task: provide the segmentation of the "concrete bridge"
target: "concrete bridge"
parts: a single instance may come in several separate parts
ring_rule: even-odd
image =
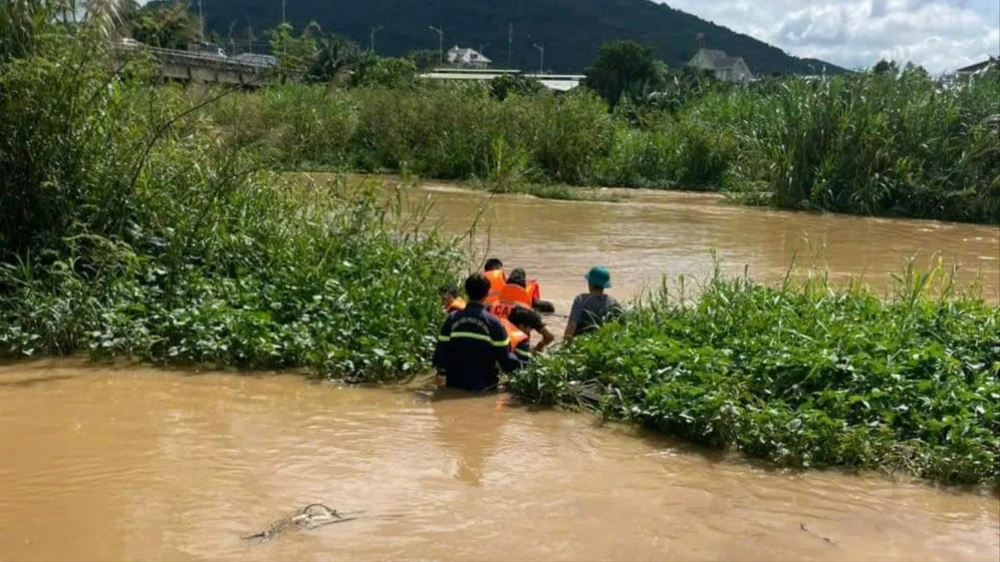
[[[216,83],[257,87],[272,83],[274,78],[267,73],[269,65],[231,59],[223,56],[187,51],[157,48],[136,44],[118,45],[119,50],[127,52],[143,51],[152,54],[160,64],[160,74],[164,78],[188,82]]]
[[[515,76],[522,76],[526,78],[537,80],[543,86],[556,92],[565,92],[577,88],[584,79],[585,75],[566,75],[523,73],[519,70],[497,69],[438,68],[420,75],[421,79],[444,81],[476,81],[487,82],[504,75]]]

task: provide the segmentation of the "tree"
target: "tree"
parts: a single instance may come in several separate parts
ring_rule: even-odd
[[[899,70],[898,66],[894,61],[883,59],[875,65],[872,71],[877,75],[886,75],[894,77],[899,74]]]
[[[186,49],[188,43],[196,41],[199,37],[200,26],[197,18],[190,15],[189,4],[182,2],[152,2],[142,7],[129,6],[122,15],[124,23],[131,31],[132,38],[144,44],[154,47],[172,49]]]
[[[413,62],[418,71],[424,71],[432,69],[440,64],[440,54],[438,50],[423,49],[411,51],[404,56]]]
[[[308,73],[308,80],[315,82],[329,82],[337,78],[347,71],[356,67],[361,60],[363,53],[358,44],[346,37],[334,34],[320,39],[318,42],[315,60]]]
[[[914,65],[911,61],[911,63],[907,63],[902,72],[902,76],[907,79],[926,80],[930,79],[930,75],[924,67],[918,65]]]
[[[602,45],[597,59],[593,65],[586,70],[585,85],[595,91],[613,108],[624,94],[631,93],[654,91],[663,85],[665,65],[656,59],[652,48],[632,41],[614,41]]]
[[[676,112],[692,101],[700,98],[709,92],[727,89],[733,87],[716,79],[712,71],[700,69],[685,65],[678,70],[667,72],[665,83],[659,88],[645,97],[644,108],[651,108],[668,111],[672,113]]]
[[[414,62],[406,58],[382,57],[368,51],[360,60],[352,77],[352,85],[357,86],[370,86],[396,89],[409,87],[414,84],[417,70]]]
[[[289,23],[283,23],[269,31],[271,49],[273,54],[279,61],[276,69],[282,81],[300,79],[312,68],[317,58],[316,41],[313,36],[314,31],[318,31],[318,25],[311,22],[296,39],[292,34],[293,28]]]

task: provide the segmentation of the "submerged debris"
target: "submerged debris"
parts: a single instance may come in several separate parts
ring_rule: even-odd
[[[831,546],[835,546],[835,544],[830,538],[817,534],[806,527],[805,523],[800,523],[800,529],[805,532],[816,537],[821,539]]]
[[[311,504],[276,521],[267,530],[242,538],[246,540],[261,543],[269,541],[277,535],[289,529],[302,530],[309,530],[327,525],[352,521],[358,519],[357,514],[363,513],[359,511],[347,513],[341,513],[323,504]]]

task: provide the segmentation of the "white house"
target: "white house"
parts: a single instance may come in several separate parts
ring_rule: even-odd
[[[711,71],[718,80],[742,84],[754,81],[754,76],[742,58],[727,56],[725,52],[720,50],[701,49],[688,63],[690,67]]]
[[[486,68],[493,62],[482,54],[470,48],[461,48],[456,45],[448,51],[446,59],[448,63],[453,66],[467,68]]]

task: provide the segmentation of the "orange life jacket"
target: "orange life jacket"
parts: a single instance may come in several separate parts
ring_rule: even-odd
[[[519,345],[531,337],[504,318],[500,319],[507,333],[510,343],[510,349],[513,351]]]
[[[450,314],[457,311],[464,310],[466,307],[466,302],[461,297],[457,297],[447,306],[445,308],[446,313]]]
[[[521,306],[531,310],[533,301],[528,291],[516,284],[507,284],[500,293],[498,298],[491,308],[491,312],[496,316],[502,319],[508,318],[510,314],[517,306]]]
[[[490,290],[487,297],[484,301],[486,305],[491,305],[498,300],[501,292],[506,285],[506,277],[503,270],[494,270],[484,272],[484,276],[490,281]]]
[[[526,285],[526,289],[531,298],[533,302],[541,298],[540,292],[540,288],[539,283],[535,280],[529,280]]]

